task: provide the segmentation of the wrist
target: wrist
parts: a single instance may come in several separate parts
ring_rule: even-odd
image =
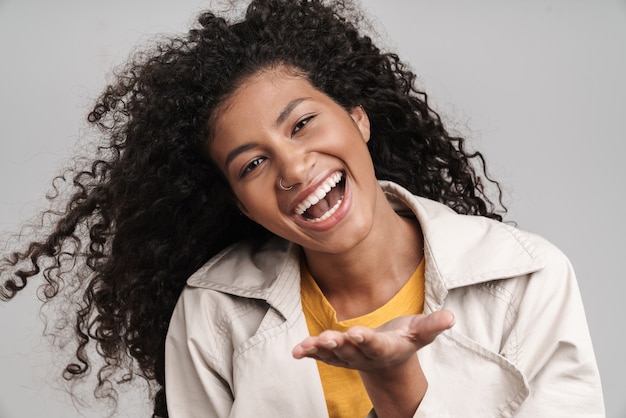
[[[428,386],[428,382],[420,366],[418,357],[414,354],[404,363],[379,369],[367,371],[359,371],[362,380],[379,418],[389,418],[412,417],[425,395]]]

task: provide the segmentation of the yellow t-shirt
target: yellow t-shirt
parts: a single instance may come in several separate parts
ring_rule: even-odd
[[[380,308],[363,316],[342,321],[337,321],[336,312],[327,300],[306,267],[305,262],[301,263],[301,293],[303,309],[310,335],[319,335],[322,331],[330,329],[345,332],[351,327],[357,325],[376,328],[398,316],[418,314],[423,313],[424,293],[424,260],[420,264],[408,281],[393,298]],[[317,360],[318,368],[330,418],[350,418],[364,416],[371,410],[372,405],[357,370],[331,366]]]

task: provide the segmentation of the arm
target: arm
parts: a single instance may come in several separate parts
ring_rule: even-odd
[[[309,337],[293,349],[294,358],[314,358],[335,366],[346,367],[358,370],[362,380],[379,418],[395,417],[412,417],[417,409],[427,389],[427,381],[421,369],[416,352],[433,341],[439,333],[451,327],[454,323],[454,316],[448,311],[441,311],[428,315],[405,316],[393,319],[378,329],[371,329],[363,327],[353,327],[346,333],[327,331],[316,337]]]
[[[527,378],[531,393],[518,412],[519,417],[551,416],[565,416],[604,417],[604,410],[601,384],[580,294],[573,269],[568,259],[557,249],[540,238],[538,244],[548,261],[545,268],[531,275],[520,292],[513,337],[506,341],[506,351],[516,354],[516,364]]]
[[[207,347],[211,330],[203,329],[202,325],[207,323],[198,321],[199,312],[203,311],[200,306],[201,302],[192,297],[183,297],[179,301],[170,321],[165,350],[165,385],[168,413],[170,418],[184,418],[197,416],[200,410],[206,416],[220,417],[229,415],[233,400],[229,385],[221,376],[214,366],[216,362],[208,354]]]

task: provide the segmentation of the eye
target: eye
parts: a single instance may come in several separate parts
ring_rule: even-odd
[[[244,166],[240,174],[241,179],[242,178],[246,176],[246,175],[253,171],[259,166],[267,159],[263,157],[258,157],[249,162],[248,164]]]
[[[292,136],[294,135],[307,125],[315,116],[316,115],[313,115],[306,117],[298,121],[294,127],[292,132]]]

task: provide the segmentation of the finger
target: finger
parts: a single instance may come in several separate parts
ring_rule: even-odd
[[[387,354],[390,348],[390,337],[373,329],[361,326],[356,326],[349,329],[346,334],[352,343],[357,347],[359,352],[365,357],[369,359],[376,359]]]
[[[292,355],[298,359],[308,357],[317,358],[318,352],[325,350],[332,350],[347,342],[348,340],[346,334],[338,331],[327,330],[323,332],[318,336],[312,336],[305,339],[292,350]]]
[[[319,347],[332,350],[346,343],[348,340],[346,333],[338,331],[330,330],[326,330],[321,333],[318,337],[317,343]]]
[[[321,361],[330,365],[348,368],[356,368],[360,361],[365,357],[349,342],[332,349],[327,349],[322,347],[317,348],[313,351],[303,352],[298,352],[295,348],[293,352],[295,358],[302,358],[306,357]]]
[[[301,343],[295,346],[292,351],[292,356],[297,359],[305,358],[306,357],[310,357],[315,354],[318,350],[316,346],[307,339]],[[308,337],[311,338],[313,337]]]
[[[360,345],[370,341],[375,338],[376,332],[375,330],[367,327],[361,326],[352,326],[346,333],[347,336],[353,344]]]
[[[345,341],[341,344],[332,350],[334,356],[345,363],[344,367],[355,368],[361,363],[365,360],[368,360],[368,357],[361,351],[361,347],[350,338],[347,333],[344,333]]]
[[[409,337],[415,342],[422,347],[429,344],[442,332],[452,327],[455,322],[455,318],[452,312],[445,310],[439,310],[441,311],[436,311],[426,316],[417,316],[409,323]]]
[[[331,351],[327,350],[323,350],[309,357],[319,361],[320,361],[332,366],[339,367],[348,368],[352,368],[348,362],[338,357]]]

